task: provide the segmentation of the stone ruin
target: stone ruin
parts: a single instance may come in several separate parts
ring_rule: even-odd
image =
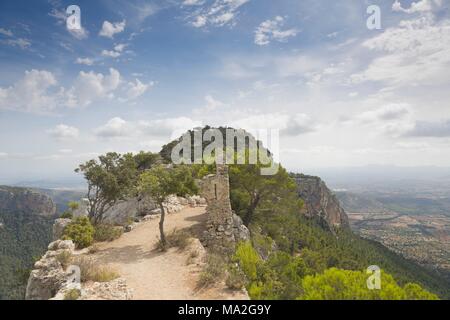
[[[217,170],[216,174],[206,176],[200,183],[201,196],[206,199],[207,205],[207,218],[206,229],[204,232],[202,242],[205,247],[212,251],[226,254],[234,252],[236,244],[241,241],[246,241],[250,239],[250,232],[243,223],[241,218],[232,211],[230,200],[230,192],[228,167],[224,165],[217,165]]]

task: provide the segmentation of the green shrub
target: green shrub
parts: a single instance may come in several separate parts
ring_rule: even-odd
[[[382,281],[381,290],[369,290],[367,287],[367,272],[344,270],[333,268],[326,270],[322,273],[305,277],[302,282],[303,294],[297,298],[303,300],[413,300],[438,300],[437,296],[430,293],[417,284],[408,284],[403,287],[399,286],[392,276],[382,271]]]
[[[62,219],[72,219],[73,217],[73,213],[68,211],[66,211],[62,213],[60,217]]]
[[[98,242],[111,241],[118,239],[123,233],[123,228],[107,224],[100,224],[95,226],[94,239],[94,240]]]
[[[94,237],[94,228],[90,222],[88,217],[78,217],[73,221],[65,228],[64,233],[62,239],[65,240],[72,240],[75,244],[77,248],[85,248],[91,245],[93,241]]]
[[[67,291],[64,296],[64,300],[78,300],[80,298],[81,294],[80,290],[76,289],[72,289],[68,291]]]
[[[242,270],[245,274],[251,281],[256,280],[257,276],[257,272],[258,266],[262,261],[258,254],[250,242],[243,242],[238,245],[233,260],[237,262],[240,266]]]

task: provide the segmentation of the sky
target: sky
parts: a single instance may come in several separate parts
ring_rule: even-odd
[[[2,0],[0,7],[0,183],[74,176],[73,169],[80,163],[109,151],[126,152],[157,151],[177,132],[204,125],[225,126],[248,129],[276,129],[280,134],[279,157],[284,166],[293,171],[303,171],[316,168],[379,165],[448,167],[450,158],[450,0],[339,0],[148,0],[48,1]],[[66,26],[66,7],[77,4],[81,11],[81,30],[68,30]],[[367,7],[377,4],[381,10],[381,30],[367,28]]]

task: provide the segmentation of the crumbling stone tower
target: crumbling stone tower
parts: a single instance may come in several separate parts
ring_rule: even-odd
[[[208,249],[219,252],[226,253],[232,252],[236,244],[235,229],[235,216],[232,211],[230,202],[229,183],[228,167],[224,165],[217,165],[217,171],[215,175],[213,174],[205,177],[201,182],[200,188],[202,195],[207,200],[207,225],[203,237],[203,243]]]

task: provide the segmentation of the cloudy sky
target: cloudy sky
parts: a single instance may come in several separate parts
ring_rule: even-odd
[[[70,176],[78,163],[111,150],[122,152],[145,150],[158,151],[174,132],[202,125],[225,125],[250,129],[280,129],[280,159],[291,170],[326,167],[379,165],[416,166],[448,166],[450,156],[450,0],[376,0],[366,1],[344,0],[150,0],[48,1],[2,0],[0,6],[0,182]],[[81,30],[69,31],[66,27],[66,7],[76,3],[81,9]],[[381,8],[381,30],[370,30],[366,27],[367,7],[373,3]]]

